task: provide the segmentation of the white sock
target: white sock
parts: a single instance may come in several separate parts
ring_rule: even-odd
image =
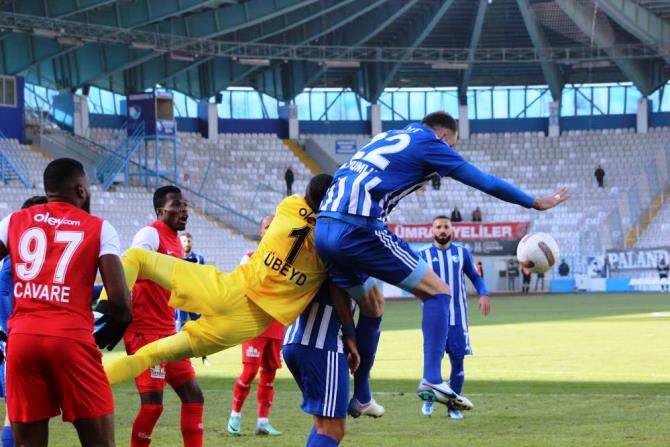
[[[233,410],[232,412],[231,410],[231,416],[241,417],[241,413],[237,412]]]
[[[269,422],[269,418],[259,417],[257,420],[257,425],[261,425]]]

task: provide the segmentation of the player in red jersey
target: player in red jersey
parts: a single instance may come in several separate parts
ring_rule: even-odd
[[[203,430],[202,425],[204,398],[197,381],[190,359],[185,359],[156,365],[143,373],[135,379],[141,402],[141,406],[132,428],[131,447],[150,446],[152,432],[163,410],[163,392],[166,382],[174,389],[181,401],[181,428],[184,446],[189,447],[203,446]],[[139,279],[133,289],[132,314],[134,319],[126,332],[124,339],[127,353],[132,354],[150,342],[175,334],[174,309],[168,306],[170,292],[155,283],[145,279]],[[178,232],[185,229],[188,217],[188,206],[179,189],[173,186],[164,186],[156,190],[153,197],[153,205],[158,219],[138,232],[132,241],[132,248],[140,248],[172,256],[181,259],[184,255]]]
[[[47,446],[49,419],[62,413],[63,421],[73,422],[83,446],[114,446],[113,400],[111,388],[102,367],[101,354],[94,343],[91,299],[96,273],[99,268],[109,299],[108,325],[126,325],[130,319],[130,296],[119,257],[120,247],[118,235],[110,223],[90,214],[90,192],[83,166],[76,160],[63,158],[52,161],[45,169],[43,179],[48,202],[10,214],[0,222],[0,257],[10,254],[14,279],[14,302],[13,314],[9,321],[9,340],[7,354],[7,394],[8,411],[17,446]]]
[[[232,409],[228,424],[228,432],[234,435],[241,435],[240,427],[241,411],[245,401],[250,392],[251,384],[261,368],[257,394],[258,407],[256,433],[260,435],[281,435],[282,433],[273,427],[269,422],[269,414],[274,395],[274,383],[276,372],[281,366],[281,357],[282,341],[284,334],[284,326],[275,321],[259,336],[242,345],[243,372],[235,383]],[[265,217],[261,222],[259,234],[262,239],[274,216],[270,215]],[[242,259],[241,264],[247,263],[254,252],[250,251]]]

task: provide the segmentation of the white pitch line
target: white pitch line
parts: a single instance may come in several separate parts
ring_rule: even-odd
[[[544,397],[561,398],[590,397],[615,398],[645,398],[666,399],[670,399],[670,394],[659,394],[655,395],[637,394],[596,393],[541,393],[497,393],[465,393],[466,396],[489,397],[509,396],[514,397]],[[409,391],[407,392],[375,392],[372,394],[379,395],[393,396],[404,395],[410,395],[415,393]]]

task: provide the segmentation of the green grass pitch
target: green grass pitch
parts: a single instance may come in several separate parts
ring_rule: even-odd
[[[670,294],[627,294],[623,295],[564,295],[492,298],[492,314],[485,319],[477,312],[476,301],[470,300],[471,336],[476,356],[466,358],[466,381],[463,394],[471,398],[476,407],[460,422],[446,418],[446,409],[438,404],[432,418],[420,416],[420,400],[414,395],[422,368],[419,302],[387,302],[380,347],[371,378],[377,400],[386,407],[386,415],[380,419],[350,419],[343,446],[434,446],[451,445],[484,446],[667,446],[670,442]],[[242,423],[244,435],[237,438],[227,436],[226,425],[230,409],[233,382],[241,370],[239,347],[211,357],[213,365],[206,368],[194,360],[205,397],[205,446],[303,446],[311,424],[311,417],[299,411],[300,395],[287,370],[283,368],[278,374],[277,391],[270,421],[285,434],[273,439],[254,436],[255,416],[255,386],[245,406]],[[130,430],[139,402],[133,384],[125,384],[114,388],[117,403],[116,426],[118,445],[129,445]],[[165,410],[155,430],[152,446],[180,446],[179,404],[173,392],[168,389],[165,394]],[[78,446],[73,427],[56,419],[51,422],[51,446]]]

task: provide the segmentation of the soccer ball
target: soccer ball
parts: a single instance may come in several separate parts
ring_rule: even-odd
[[[559,249],[557,244],[553,237],[549,234],[540,232],[529,234],[523,237],[519,243],[517,249],[517,258],[520,263],[534,273],[543,273],[549,270],[556,263],[559,256]]]

